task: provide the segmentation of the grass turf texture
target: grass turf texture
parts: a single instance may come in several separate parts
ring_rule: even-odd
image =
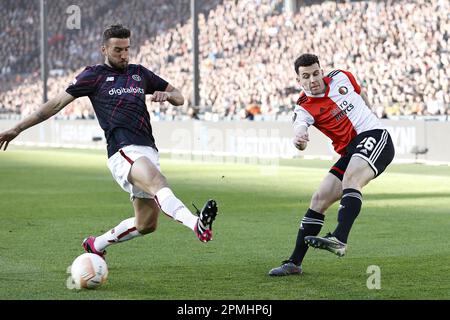
[[[370,183],[364,190],[363,210],[357,219],[350,235],[347,256],[339,258],[326,251],[310,249],[303,264],[304,274],[300,276],[273,278],[267,276],[267,272],[289,256],[294,245],[299,223],[309,205],[311,195],[331,165],[332,161],[293,160],[281,161],[279,166],[269,168],[257,165],[184,162],[167,157],[161,159],[162,169],[176,195],[190,208],[192,200],[199,207],[209,198],[217,199],[220,212],[214,226],[214,241],[202,244],[189,229],[161,214],[156,233],[108,248],[109,279],[105,285],[96,290],[71,291],[66,288],[66,268],[82,251],[81,240],[88,235],[99,235],[133,214],[128,197],[113,180],[106,166],[106,155],[100,151],[25,149],[11,147],[9,151],[0,153],[0,299],[165,299],[170,300],[193,299],[296,299],[450,299],[450,283],[446,281],[450,256],[447,233],[450,228],[450,167],[434,167],[418,165],[393,165],[380,177]],[[366,272],[369,265],[378,265],[381,271],[381,290],[369,290],[365,284],[369,276]],[[329,209],[321,234],[335,229],[338,204]]]

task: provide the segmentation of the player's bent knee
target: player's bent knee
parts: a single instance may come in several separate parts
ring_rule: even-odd
[[[349,174],[345,173],[342,183],[344,189],[347,188],[351,188],[359,190],[363,188],[362,187],[366,185],[370,179],[363,179],[365,178],[360,176],[356,173],[353,173]]]
[[[147,234],[155,232],[157,228],[157,224],[155,223],[150,224],[136,225],[136,228],[139,233],[145,235],[143,234]]]

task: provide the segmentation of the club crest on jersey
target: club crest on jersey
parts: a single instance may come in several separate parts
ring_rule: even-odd
[[[348,93],[348,91],[347,87],[343,86],[340,86],[338,90],[341,95],[344,95]]]
[[[132,78],[136,81],[141,81],[141,77],[138,75],[134,74],[133,76],[132,74]]]

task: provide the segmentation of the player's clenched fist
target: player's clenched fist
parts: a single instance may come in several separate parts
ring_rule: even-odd
[[[306,147],[309,140],[309,136],[307,132],[306,133],[298,134],[294,137],[293,142],[296,148],[300,150],[304,150]]]
[[[151,101],[158,102],[164,102],[168,100],[169,98],[169,94],[168,92],[156,91],[152,94],[151,99]]]

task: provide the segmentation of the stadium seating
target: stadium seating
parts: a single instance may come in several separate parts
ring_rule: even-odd
[[[183,107],[174,108],[168,104],[151,104],[153,118],[157,120],[181,119],[195,115],[201,119],[287,119],[299,89],[296,84],[293,62],[301,52],[314,52],[318,54],[326,72],[338,68],[351,70],[368,94],[373,110],[381,117],[405,115],[450,115],[450,81],[444,67],[450,64],[449,44],[450,24],[448,17],[450,6],[448,0],[414,1],[359,1],[339,3],[328,1],[305,5],[294,15],[283,12],[283,0],[201,1],[199,21],[200,63],[200,106],[197,111],[191,108],[192,82],[191,29],[189,0],[153,0],[149,2],[136,0],[122,1],[98,1],[78,0],[82,15],[82,24],[80,30],[70,30],[65,27],[67,16],[65,10],[72,2],[49,0],[49,64],[51,75],[48,84],[50,97],[64,88],[84,66],[102,62],[99,47],[103,27],[119,21],[132,29],[132,62],[145,65],[179,88],[188,99]],[[17,0],[5,0],[6,18],[0,20],[0,58],[2,62],[0,70],[0,115],[9,114],[24,116],[33,111],[41,101],[39,74],[39,10],[37,1]],[[84,98],[76,101],[63,110],[57,117],[72,119],[93,118],[93,112],[88,99]]]

